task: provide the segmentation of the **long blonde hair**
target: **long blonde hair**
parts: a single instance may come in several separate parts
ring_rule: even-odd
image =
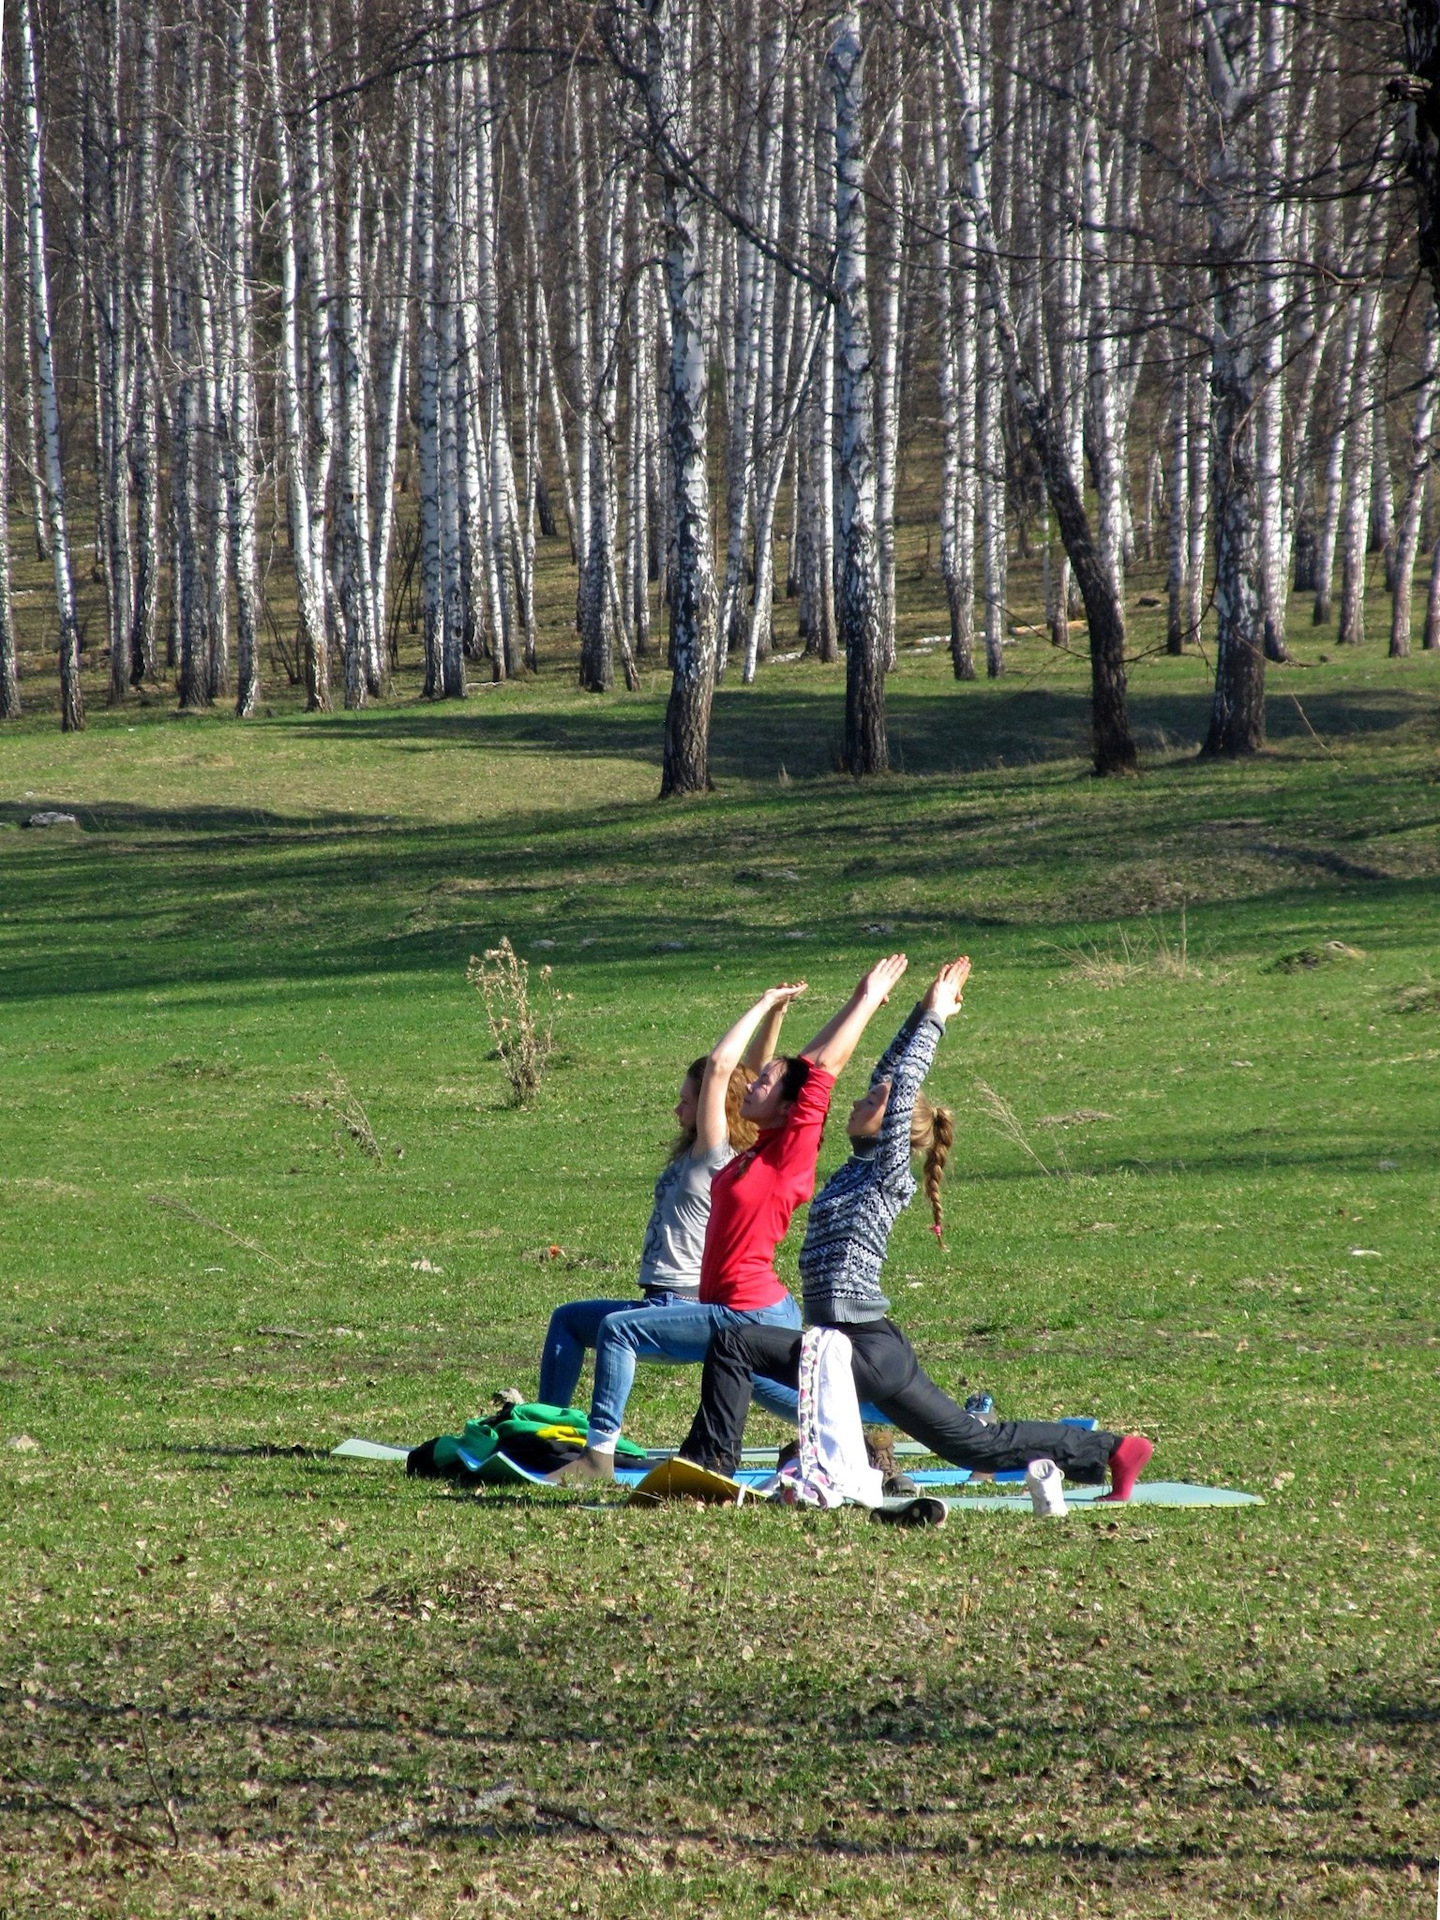
[[[738,1153],[746,1151],[758,1139],[758,1129],[753,1122],[741,1118],[740,1111],[746,1092],[754,1076],[744,1064],[739,1064],[732,1071],[727,1085],[725,1103],[727,1131],[732,1148]],[[673,1143],[669,1157],[672,1161],[681,1158],[693,1149],[697,1136],[695,1126],[680,1130]],[[708,1061],[708,1056],[703,1056],[690,1064],[685,1080],[694,1083],[698,1092],[702,1084]]]
[[[912,1156],[924,1154],[923,1187],[933,1213],[933,1232],[943,1245],[940,1187],[944,1169],[954,1141],[954,1118],[952,1110],[932,1103],[921,1092],[916,1098],[911,1120],[910,1143]]]

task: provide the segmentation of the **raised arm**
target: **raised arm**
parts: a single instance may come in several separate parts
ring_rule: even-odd
[[[827,1073],[837,1076],[848,1063],[870,1020],[905,972],[908,962],[904,954],[893,954],[875,963],[863,977],[848,1000],[802,1051],[804,1057]]]
[[[702,1154],[715,1150],[727,1140],[726,1094],[733,1068],[758,1053],[757,1069],[769,1055],[760,1048],[772,1048],[790,1001],[807,990],[805,982],[771,987],[714,1046],[707,1060],[697,1107],[695,1151]]]
[[[890,1083],[877,1149],[877,1170],[882,1179],[890,1178],[909,1166],[911,1122],[917,1094],[931,1067],[946,1021],[959,1009],[970,968],[968,956],[943,966],[921,1001],[913,1009],[872,1076],[872,1086],[882,1078]]]
[[[777,1054],[779,1038],[785,1015],[795,994],[804,990],[804,983],[800,983],[796,988],[786,990],[787,998],[777,998],[763,1016],[742,1057],[742,1063],[753,1075]]]

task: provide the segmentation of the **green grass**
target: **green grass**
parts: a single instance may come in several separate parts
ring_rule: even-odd
[[[1101,785],[1084,775],[1084,668],[1026,641],[1006,682],[958,690],[935,655],[905,651],[889,695],[901,777],[860,789],[830,773],[842,706],[839,673],[782,665],[718,700],[714,798],[655,806],[663,680],[600,703],[571,692],[559,648],[545,677],[436,710],[410,700],[317,723],[282,702],[251,727],[130,708],[66,741],[41,714],[0,735],[0,1439],[28,1433],[39,1449],[0,1452],[0,1911],[140,1914],[1042,1915],[1430,1914],[1436,1895],[1437,1619],[1440,841],[1435,659],[1322,661],[1302,635],[1303,670],[1273,679],[1271,751],[1247,767],[1197,764],[1207,673],[1197,658],[1136,669],[1145,776]],[[1086,1412],[1157,1436],[1156,1472],[1261,1490],[1260,1509],[1078,1515],[1063,1528],[976,1513],[929,1537],[892,1536],[855,1515],[592,1511],[562,1495],[471,1500],[324,1452],[351,1431],[411,1442],[454,1427],[502,1384],[531,1386],[547,1307],[574,1292],[627,1292],[680,1068],[769,979],[806,972],[820,1018],[877,948],[904,944],[918,973],[963,948],[976,975],[933,1077],[960,1117],[943,1255],[913,1209],[892,1243],[892,1296],[928,1367],[951,1388],[984,1383],[1014,1413]],[[535,1110],[509,1108],[464,963],[503,934],[555,971],[559,1052]],[[364,1102],[386,1158],[376,1166],[295,1095],[326,1086],[325,1053]],[[631,1402],[638,1437],[675,1440],[694,1402],[696,1375],[648,1369]],[[987,1116],[978,1080],[1010,1102],[1047,1174]],[[1362,955],[1286,972],[1274,963],[1334,940]],[[28,832],[17,823],[43,805],[75,810],[78,828]]]

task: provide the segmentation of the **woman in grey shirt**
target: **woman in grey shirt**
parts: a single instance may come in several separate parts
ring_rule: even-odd
[[[700,1096],[707,1058],[702,1056],[688,1068],[674,1112],[681,1130],[655,1186],[653,1205],[644,1236],[638,1276],[642,1307],[687,1304],[697,1299],[713,1177],[735,1154],[753,1145],[757,1129],[738,1114],[746,1089],[766,1062],[773,1058],[789,1000],[805,990],[803,983],[779,989],[726,1088],[723,1112],[702,1109]],[[581,1299],[563,1304],[552,1312],[542,1354],[538,1399],[543,1404],[569,1408],[579,1381],[586,1351],[596,1348],[601,1324],[609,1315],[637,1310],[634,1299]],[[788,1407],[794,1400],[782,1390],[777,1399]]]

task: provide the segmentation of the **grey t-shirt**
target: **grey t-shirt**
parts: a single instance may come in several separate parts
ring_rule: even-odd
[[[655,1186],[653,1208],[645,1234],[638,1278],[641,1289],[662,1289],[692,1297],[698,1295],[701,1261],[710,1211],[712,1179],[735,1155],[727,1141],[705,1154],[692,1150],[665,1165]]]

